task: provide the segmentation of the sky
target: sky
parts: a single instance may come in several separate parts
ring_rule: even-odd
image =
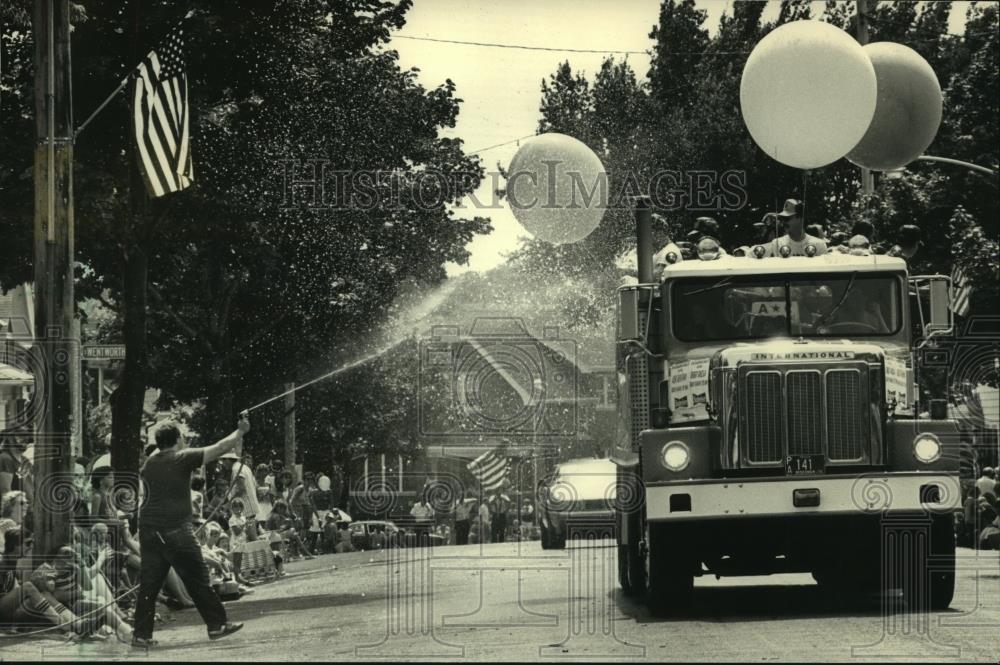
[[[415,0],[403,29],[395,34],[389,46],[398,51],[402,68],[419,68],[419,80],[428,89],[439,86],[449,77],[456,85],[456,96],[463,100],[456,127],[443,132],[444,136],[462,138],[467,152],[479,152],[487,173],[496,172],[498,161],[506,169],[519,146],[515,139],[532,136],[538,128],[541,80],[548,78],[560,63],[568,59],[574,71],[581,71],[592,81],[608,51],[634,51],[639,53],[615,56],[627,59],[641,81],[649,70],[650,58],[645,52],[654,44],[647,36],[658,19],[659,0],[509,0],[501,4],[488,0]],[[458,216],[490,216],[494,229],[489,235],[476,237],[469,245],[471,256],[468,266],[447,265],[448,273],[453,276],[469,270],[484,272],[502,263],[506,255],[517,248],[519,237],[529,236],[504,203],[476,213],[469,202]],[[413,37],[565,49],[595,50],[599,53],[583,53],[511,49],[420,41],[401,37]],[[731,0],[697,0],[696,4],[709,14],[705,25],[713,35],[723,13],[731,14]],[[968,2],[953,2],[950,31],[961,35]],[[489,203],[497,183],[488,176],[474,195],[478,201]],[[777,0],[767,0],[763,21],[776,19],[780,5]],[[821,14],[824,3],[818,0],[813,3],[813,16]]]

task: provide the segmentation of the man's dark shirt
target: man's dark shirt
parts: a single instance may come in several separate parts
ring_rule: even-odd
[[[13,453],[6,449],[0,452],[0,472],[10,473],[13,477],[11,483],[11,491],[22,489],[19,473],[21,466],[21,462],[14,457]]]
[[[318,488],[311,490],[309,496],[315,510],[321,512],[331,510],[333,506],[333,497],[331,491],[325,491]]]
[[[191,521],[193,516],[190,485],[192,472],[204,464],[204,450],[190,448],[178,451],[174,449],[161,450],[147,459],[140,472],[146,484],[146,500],[140,512],[140,528],[145,529],[169,530],[178,528]]]

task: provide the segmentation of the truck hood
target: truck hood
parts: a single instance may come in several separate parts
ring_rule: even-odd
[[[798,362],[864,359],[874,361],[882,359],[885,351],[880,345],[853,342],[845,340],[801,340],[780,339],[749,343],[738,343],[718,351],[712,363],[713,367],[733,367],[742,362]]]

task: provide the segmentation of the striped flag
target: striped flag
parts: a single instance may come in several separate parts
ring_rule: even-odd
[[[484,490],[493,490],[499,488],[508,477],[510,470],[509,458],[499,455],[499,447],[485,453],[469,463],[467,467],[481,484]]]
[[[967,278],[964,272],[957,263],[953,269],[951,277],[952,281],[951,299],[949,304],[950,308],[956,315],[965,316],[968,314],[970,306],[970,300],[972,292],[971,280]]]
[[[183,59],[183,31],[179,25],[170,32],[161,45],[149,53],[133,74],[133,105],[134,129],[140,168],[150,193],[156,197],[185,189],[193,181],[193,169],[190,151],[188,91]]]

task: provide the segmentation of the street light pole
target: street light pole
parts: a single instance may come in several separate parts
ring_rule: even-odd
[[[857,41],[863,46],[869,43],[869,33],[868,18],[869,4],[868,0],[857,0],[856,12],[857,14]],[[874,178],[870,169],[862,167],[861,171],[862,191],[865,196],[870,195],[874,193]]]
[[[957,166],[961,166],[974,171],[995,177],[999,174],[997,170],[971,163],[966,161],[950,158],[927,155],[920,155],[917,159],[923,161],[936,162],[948,164]]]
[[[71,101],[69,0],[35,0],[32,31],[35,39],[35,86],[36,145],[34,160],[35,206],[34,215],[35,352],[41,354],[42,375],[35,377],[36,398],[44,406],[35,423],[35,474],[34,517],[35,553],[45,559],[70,541],[70,507],[60,499],[71,470],[71,441],[74,415],[72,386],[74,350],[74,321],[73,258],[74,253],[72,107]]]

